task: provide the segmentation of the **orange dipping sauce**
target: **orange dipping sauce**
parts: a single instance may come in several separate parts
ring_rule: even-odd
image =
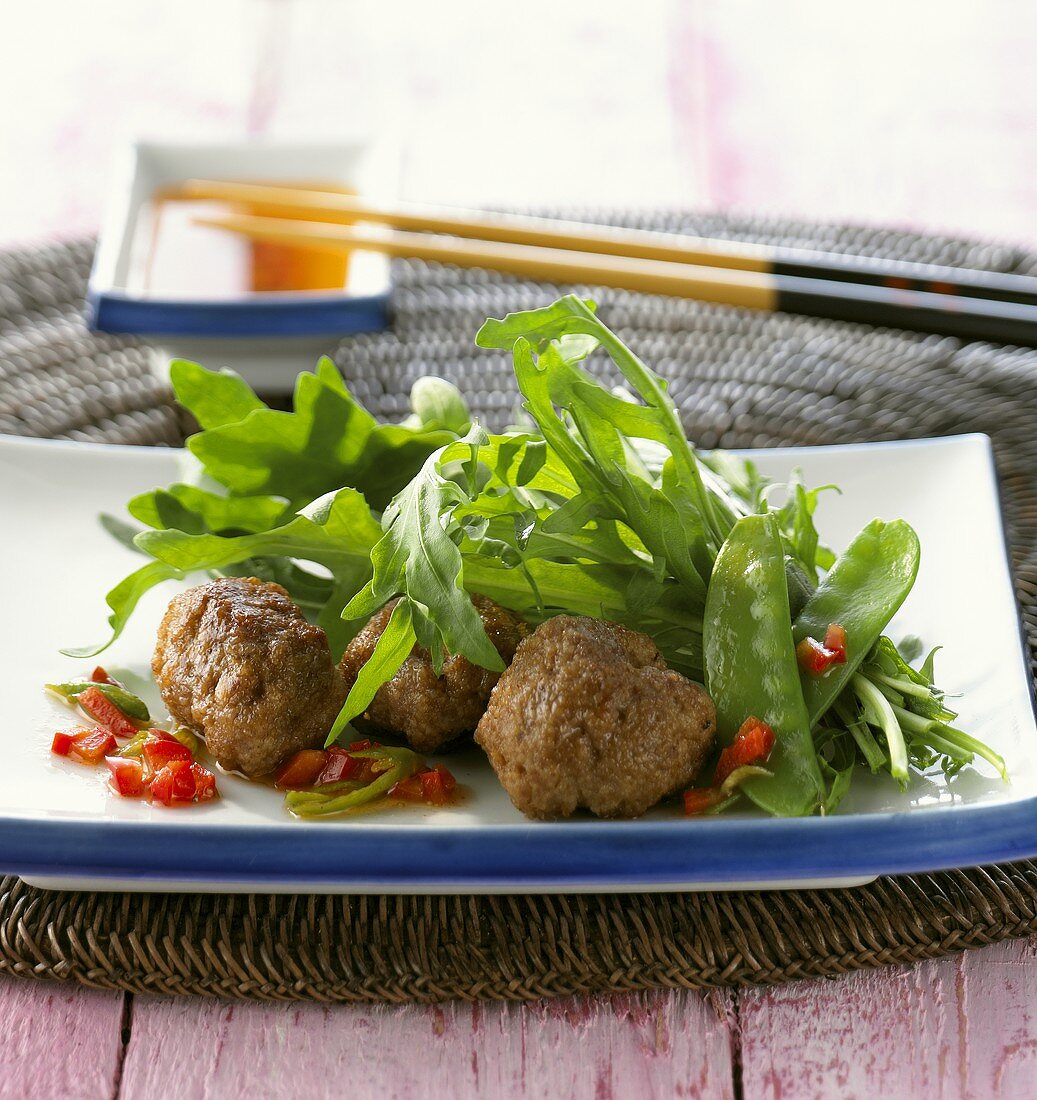
[[[195,218],[229,213],[272,214],[282,219],[293,215],[258,204],[226,203],[177,197],[174,189],[166,189],[154,196],[150,205],[151,220],[142,219],[135,248],[140,257],[141,291],[155,297],[178,298],[230,299],[253,293],[343,290],[348,280],[350,257],[346,252],[311,245],[250,241],[211,227],[194,224]],[[349,194],[353,192],[336,184],[320,182],[277,181],[289,187]]]

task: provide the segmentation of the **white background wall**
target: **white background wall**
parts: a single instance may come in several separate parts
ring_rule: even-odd
[[[405,189],[411,197],[479,203],[623,205],[674,204],[958,230],[1037,243],[1037,5],[1030,0],[602,0],[598,3],[532,0],[506,6],[480,0],[150,0],[5,0],[0,41],[0,241],[88,231],[96,226],[112,152],[134,135],[195,137],[229,135],[325,136],[365,126],[395,134],[404,142]]]

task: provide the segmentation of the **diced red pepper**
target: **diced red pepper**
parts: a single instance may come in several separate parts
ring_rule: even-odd
[[[435,805],[447,805],[451,800],[451,796],[456,787],[456,778],[441,764],[433,768],[426,768],[398,782],[389,793],[390,797],[411,801],[421,801]]]
[[[135,736],[139,728],[97,688],[91,687],[79,695],[77,699],[78,705],[90,716],[116,736],[127,738]]]
[[[274,787],[279,790],[287,790],[307,788],[315,784],[322,773],[328,761],[328,753],[318,749],[305,749],[296,753],[278,768],[274,775]]]
[[[118,686],[117,683],[102,666],[96,666],[89,677],[92,682]]]
[[[834,654],[827,650],[822,643],[811,637],[806,637],[796,646],[796,655],[800,668],[812,676],[819,676],[828,670],[835,662]]]
[[[847,655],[847,639],[846,632],[843,626],[833,622],[827,629],[824,641],[824,647],[834,654],[836,663],[846,663]]]
[[[158,771],[173,761],[184,761],[191,763],[192,755],[188,748],[174,739],[169,740],[148,738],[145,742],[142,750],[144,759],[150,770]]]
[[[149,785],[152,800],[168,806],[176,802],[189,802],[194,800],[197,786],[196,779],[189,762],[181,759],[174,759],[159,770],[152,778]]]
[[[693,788],[685,791],[683,796],[684,806],[684,813],[689,816],[703,814],[723,801],[727,796],[723,795],[717,787],[709,787],[705,788]]]
[[[741,726],[731,745],[725,748],[721,753],[714,776],[714,785],[718,787],[738,768],[749,765],[761,764],[768,758],[775,742],[775,733],[771,727],[754,716],[750,716]]]
[[[438,765],[433,769],[419,774],[422,787],[422,796],[425,802],[435,805],[445,805],[449,803],[451,794],[456,786],[456,782],[453,776],[442,765]]]
[[[374,746],[373,742],[369,740],[361,740],[350,743],[349,747],[349,752],[358,752],[372,749]]]
[[[368,770],[363,764],[367,763],[357,759],[344,750],[333,747],[327,751],[325,764],[317,777],[314,785],[319,786],[329,783],[353,779],[361,779]]]
[[[74,735],[69,731],[57,731],[54,735],[51,749],[52,753],[63,756],[68,756],[73,748],[74,742]]]
[[[142,761],[137,759],[109,756],[104,759],[111,773],[110,785],[114,791],[122,797],[135,798],[142,796],[145,789]]]
[[[211,800],[217,797],[216,775],[198,763],[192,763],[191,771],[195,781],[195,797],[197,801],[202,802]]]
[[[92,764],[98,764],[108,755],[114,752],[118,747],[115,738],[108,729],[98,728],[90,731],[82,731],[73,735],[72,742],[69,755],[85,763]]]
[[[798,643],[796,650],[797,657],[800,667],[810,675],[819,676],[825,673],[835,664],[846,663],[846,631],[840,624],[832,623],[827,629],[824,643],[808,636]]]
[[[415,802],[422,801],[424,794],[421,773],[415,773],[399,781],[389,792],[389,797]]]

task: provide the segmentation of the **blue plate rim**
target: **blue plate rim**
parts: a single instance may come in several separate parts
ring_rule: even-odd
[[[178,825],[117,821],[53,820],[0,816],[0,870],[11,874],[266,884],[303,881],[328,885],[382,883],[386,888],[427,884],[543,884],[585,886],[766,882],[871,877],[1010,861],[1037,856],[1037,795],[1009,803],[941,806],[891,813],[787,819],[742,818],[637,822],[576,822],[452,828],[390,825],[329,824],[300,833],[284,826]]]

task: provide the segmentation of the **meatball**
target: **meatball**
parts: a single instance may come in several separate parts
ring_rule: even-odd
[[[307,622],[282,586],[252,578],[225,578],[186,590],[171,601],[159,629],[152,668],[166,706],[176,720],[200,732],[220,766],[254,776],[268,773],[293,752],[322,744],[346,696],[346,686],[332,659],[324,630]]]
[[[663,797],[691,783],[711,749],[715,733],[715,707],[703,688],[667,667],[650,637],[609,622],[561,615],[542,624],[519,646],[511,665],[500,678],[475,735],[516,807],[531,818],[564,817],[583,807],[603,817],[632,817],[643,813]]]
[[[441,677],[436,677],[428,651],[416,645],[395,676],[378,690],[363,718],[374,727],[404,736],[413,748],[420,752],[433,752],[465,733],[470,733],[482,717],[492,690],[500,674],[474,665],[462,656],[449,656],[444,659]],[[518,645],[529,631],[524,620],[485,597],[475,594],[472,599],[490,639],[505,663],[510,662]],[[393,600],[373,616],[345,650],[339,667],[350,685],[373,651],[398,600]]]

